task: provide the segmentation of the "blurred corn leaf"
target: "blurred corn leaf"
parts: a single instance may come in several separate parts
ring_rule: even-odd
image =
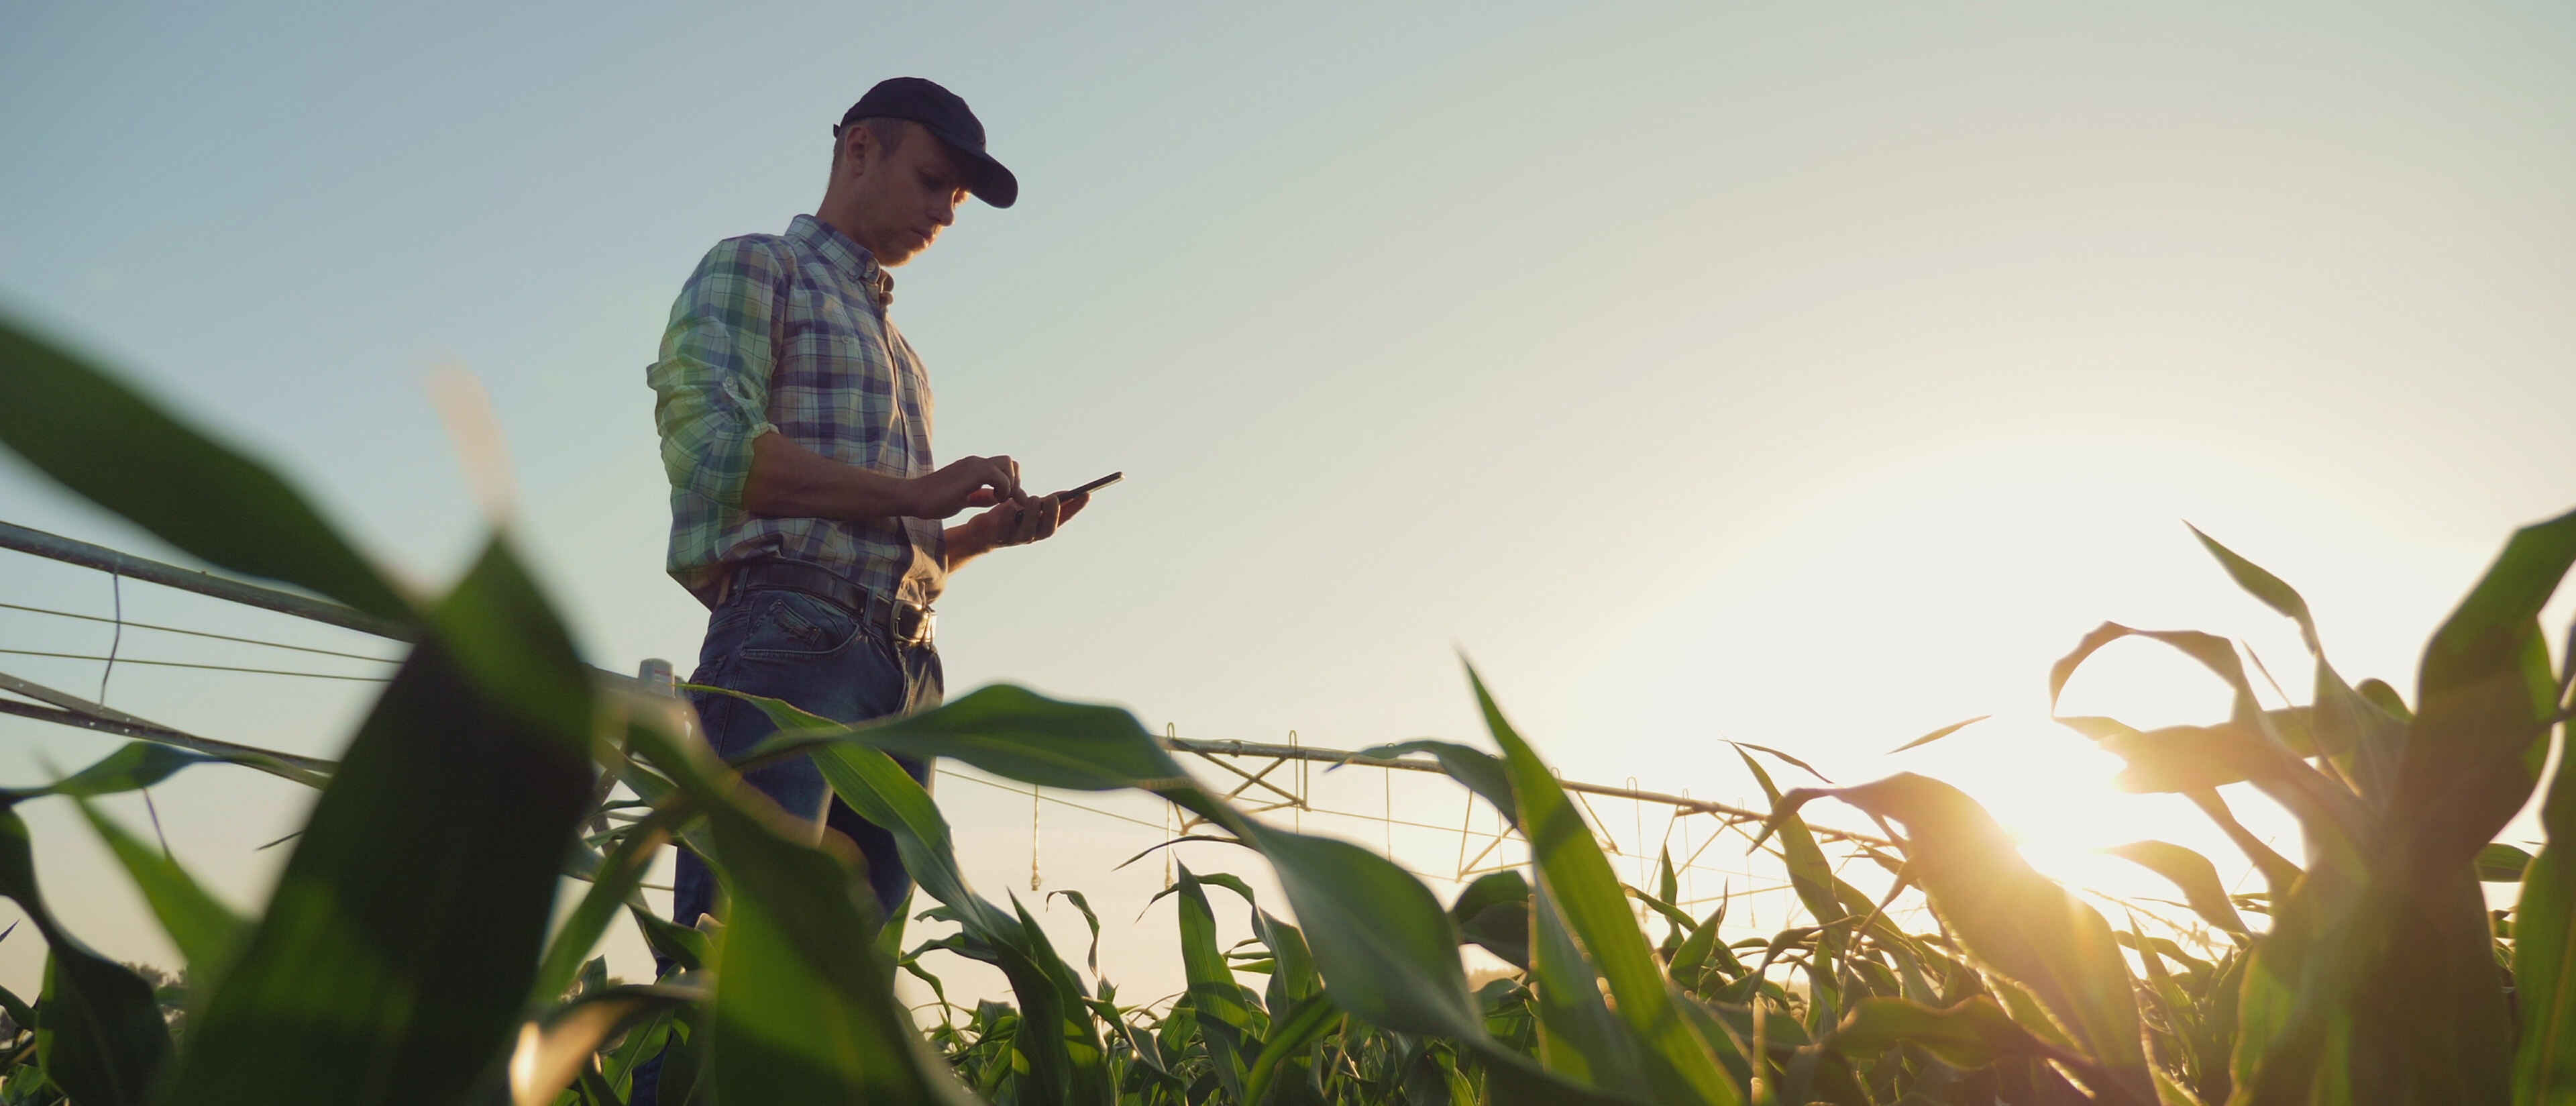
[[[1855,1060],[1866,1060],[1899,1045],[1916,1045],[1954,1067],[1972,1070],[1990,1065],[2000,1057],[2038,1055],[2050,1050],[2012,1019],[1989,996],[1976,996],[1942,1009],[1898,998],[1872,997],[1859,1000],[1824,1042],[1825,1046]]]
[[[640,889],[645,875],[656,854],[671,840],[658,815],[630,828],[590,877],[590,887],[553,936],[542,957],[530,994],[531,1005],[551,1002],[571,985],[581,964],[605,934],[619,909],[641,907]]]
[[[2475,858],[2475,866],[2478,877],[2482,882],[2521,882],[2533,858],[2531,854],[2514,846],[2498,842],[2483,846]]]
[[[2371,829],[2367,854],[2314,865],[2292,895],[2275,905],[2273,927],[2249,959],[2232,1062],[2235,1102],[2296,1098],[2340,1102],[2365,1094],[2376,1102],[2500,1101],[2512,1093],[2512,1072],[2546,1070],[2527,1031],[2520,1048],[2474,864],[2478,853],[2528,797],[2547,746],[2546,722],[2557,708],[2558,690],[2536,616],[2576,558],[2576,513],[2520,529],[2430,642],[2419,674],[2418,707],[2409,723],[2393,793]],[[2531,995],[2529,972],[2550,973],[2547,939],[2533,943],[2520,992]],[[2373,709],[2389,710],[2368,691]]]
[[[2514,1058],[2513,1102],[2518,1106],[2559,1106],[2576,1101],[2576,768],[2563,751],[2540,812],[2548,841],[2516,875],[2520,882],[2513,963],[2521,1034]],[[2576,668],[2576,655],[2562,661]]]
[[[298,841],[267,910],[236,964],[206,998],[169,1102],[445,1103],[478,1076],[478,1064],[459,1059],[493,1055],[503,1045],[533,979],[565,849],[590,792],[590,690],[570,644],[507,548],[495,544],[431,617],[432,634],[405,662],[359,731]]]
[[[2130,861],[2157,873],[2183,892],[2187,903],[2195,913],[2223,931],[2242,936],[2251,932],[2232,904],[2213,864],[2205,857],[2187,848],[2162,841],[2146,840],[2111,846],[2103,851]]]
[[[1529,969],[1530,911],[1531,886],[1518,870],[1508,869],[1481,875],[1459,894],[1449,910],[1465,939],[1525,971]]]
[[[0,892],[17,903],[48,944],[43,990],[28,1026],[36,1031],[35,1047],[48,1079],[81,1102],[124,1106],[145,1103],[170,1053],[170,1038],[154,1001],[153,988],[129,968],[99,955],[62,928],[38,887],[27,825],[13,810],[0,809]]]
[[[15,321],[0,318],[0,442],[70,490],[146,529],[166,542],[216,566],[305,587],[380,618],[407,624],[415,619],[413,607],[288,484],[258,464],[186,426],[75,354],[38,338]]]
[[[644,1021],[705,1000],[706,992],[692,981],[679,979],[660,984],[611,987],[588,993],[548,1013],[544,1020],[523,1025],[507,1067],[512,1106],[547,1106],[594,1063],[596,1055],[616,1035]]]
[[[173,859],[153,849],[83,800],[75,800],[84,816],[134,882],[166,934],[181,953],[198,987],[206,987],[220,979],[250,928],[247,922],[207,892]]]

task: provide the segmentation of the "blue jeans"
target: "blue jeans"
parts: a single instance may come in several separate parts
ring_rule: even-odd
[[[859,722],[938,706],[943,694],[942,667],[931,646],[897,644],[887,626],[866,623],[838,604],[798,590],[756,587],[730,596],[712,612],[698,667],[690,682],[775,698],[835,721]],[[857,844],[879,906],[889,917],[902,908],[912,886],[889,832],[864,819],[832,794],[820,771],[808,758],[798,757],[747,772],[744,780],[795,816],[819,819]],[[690,696],[710,744],[722,756],[739,756],[776,731],[758,707],[730,696],[695,691]],[[686,927],[716,909],[716,880],[702,859],[685,847],[679,848],[672,920]],[[659,1056],[637,1068],[631,1099],[633,1106],[656,1106]],[[897,762],[927,786],[929,764],[898,755]],[[657,975],[668,974],[675,965],[657,955]]]

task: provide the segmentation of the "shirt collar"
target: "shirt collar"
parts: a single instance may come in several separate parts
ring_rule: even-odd
[[[785,237],[805,244],[822,256],[837,273],[870,291],[880,307],[890,304],[893,279],[867,249],[845,234],[809,214],[799,214],[791,222]]]

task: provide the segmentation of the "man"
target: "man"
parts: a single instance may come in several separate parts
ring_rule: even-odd
[[[897,77],[874,86],[835,126],[831,177],[816,213],[794,218],[783,236],[751,235],[717,243],[682,289],[647,382],[654,388],[663,462],[673,489],[668,571],[712,611],[694,682],[782,699],[832,719],[854,722],[935,707],[944,691],[929,612],[952,571],[989,550],[1046,539],[1084,506],[1087,496],[1026,496],[1010,457],[968,457],[935,467],[931,455],[932,394],[920,360],[887,317],[893,286],[887,272],[927,250],[969,194],[1002,209],[1016,200],[1016,178],[986,152],[983,127],[961,99],[929,80]],[[880,907],[898,911],[911,886],[889,835],[836,800],[811,762],[799,757],[747,773],[747,781],[795,815],[816,818],[859,845]],[[725,695],[693,694],[709,743],[728,756],[750,748],[774,729],[755,707]],[[672,918],[685,926],[714,909],[714,881],[702,861],[681,850]],[[938,522],[976,506],[991,507],[956,526]],[[928,765],[898,757],[915,778],[927,781]]]

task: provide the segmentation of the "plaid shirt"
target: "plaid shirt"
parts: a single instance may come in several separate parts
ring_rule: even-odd
[[[711,607],[727,563],[781,557],[820,566],[877,595],[928,605],[945,586],[945,547],[939,520],[889,517],[854,521],[750,514],[741,503],[755,439],[772,431],[827,458],[893,477],[918,477],[934,470],[930,445],[933,401],[922,363],[885,315],[892,281],[864,247],[809,215],[798,215],[783,236],[752,235],[723,240],[706,255],[677,297],[657,360],[647,371],[671,494],[672,521],[667,566],[672,577]]]

